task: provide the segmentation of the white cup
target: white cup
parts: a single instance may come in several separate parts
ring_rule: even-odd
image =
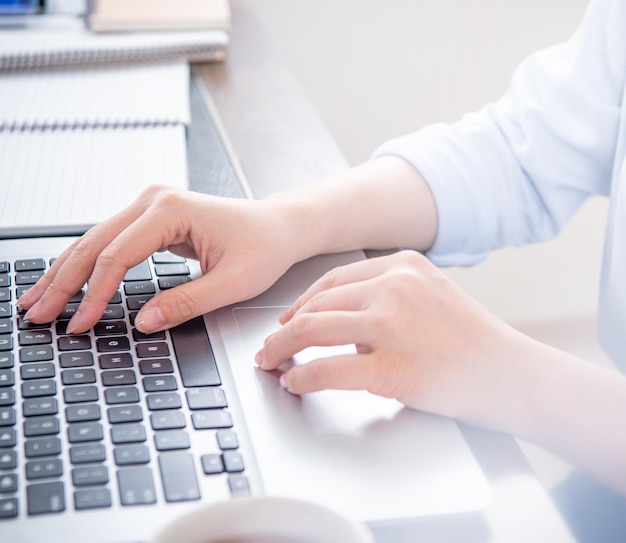
[[[353,522],[333,510],[311,502],[287,498],[258,496],[260,497],[243,497],[204,506],[181,517],[168,525],[158,534],[152,543],[374,543],[373,535],[365,525]]]

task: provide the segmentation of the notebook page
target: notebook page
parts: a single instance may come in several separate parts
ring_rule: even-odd
[[[189,92],[189,66],[183,62],[160,64],[149,64],[35,71],[0,73],[0,127],[17,127],[106,126],[190,123]]]
[[[132,202],[144,188],[154,183],[166,184],[183,189],[187,188],[187,169],[184,125],[158,127],[123,129],[119,128],[40,131],[0,131],[0,236],[4,231],[25,228],[91,224],[104,220]]]

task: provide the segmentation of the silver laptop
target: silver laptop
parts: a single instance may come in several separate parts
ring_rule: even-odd
[[[326,391],[298,397],[283,390],[278,383],[280,371],[265,372],[254,365],[254,356],[267,336],[278,327],[277,315],[315,280],[330,268],[366,257],[361,252],[321,256],[296,265],[269,290],[253,300],[219,310],[160,334],[145,336],[134,330],[134,314],[152,296],[200,274],[197,264],[162,252],[129,271],[99,323],[87,333],[70,337],[64,330],[83,293],[77,293],[56,322],[43,327],[25,324],[14,304],[21,291],[30,287],[73,237],[21,237],[10,231],[11,239],[0,239],[0,540],[8,542],[118,543],[147,542],[168,522],[209,502],[263,494],[297,497],[319,502],[380,529],[413,520],[483,511],[491,502],[491,489],[455,421],[413,411],[394,401],[359,392]],[[238,171],[222,131],[192,123],[188,136],[190,148],[200,160],[206,160],[206,141],[226,155],[212,158],[222,171]],[[329,348],[312,348],[298,354],[289,364],[300,364],[329,353]],[[202,116],[209,122],[218,121],[205,111]]]
[[[375,524],[412,518],[482,510],[489,504],[492,492],[454,420],[422,414],[392,401],[361,392],[328,391],[297,397],[280,388],[277,372],[260,371],[252,361],[266,336],[277,328],[277,315],[319,275],[331,267],[364,257],[361,253],[323,256],[296,265],[276,285],[256,299],[214,312],[166,333],[143,337],[133,327],[134,313],[154,294],[197,275],[197,264],[162,253],[130,271],[99,324],[82,336],[66,336],[64,327],[80,299],[79,292],[58,321],[42,327],[26,324],[14,306],[15,297],[38,277],[72,238],[0,239],[0,427],[0,533],[3,541],[114,542],[148,541],[166,522],[205,503],[251,494],[294,496],[327,504],[353,518]],[[291,363],[297,364],[327,354],[327,347],[300,352]]]

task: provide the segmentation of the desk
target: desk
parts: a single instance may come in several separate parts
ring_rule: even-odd
[[[256,197],[311,182],[345,169],[347,164],[338,147],[293,76],[272,51],[251,6],[253,0],[232,0],[233,28],[229,57],[225,65],[203,65],[196,68],[212,97],[243,171]],[[478,518],[428,519],[404,526],[393,526],[375,529],[377,543],[433,542],[450,541],[504,543],[533,542],[567,543],[574,540],[547,494],[535,477],[515,441],[510,437],[463,426],[463,433],[493,487],[495,503]]]

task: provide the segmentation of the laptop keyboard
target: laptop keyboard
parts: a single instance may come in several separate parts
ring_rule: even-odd
[[[55,322],[41,325],[26,322],[14,302],[21,294],[39,279],[50,263],[41,257],[11,261],[0,259],[0,520],[75,511],[202,500],[203,478],[220,478],[230,494],[245,494],[250,491],[228,403],[202,318],[197,318],[168,331],[145,335],[134,327],[135,314],[154,294],[191,280],[187,261],[169,253],[159,253],[129,271],[99,322],[87,333],[69,336],[65,331],[85,292],[76,293]]]

